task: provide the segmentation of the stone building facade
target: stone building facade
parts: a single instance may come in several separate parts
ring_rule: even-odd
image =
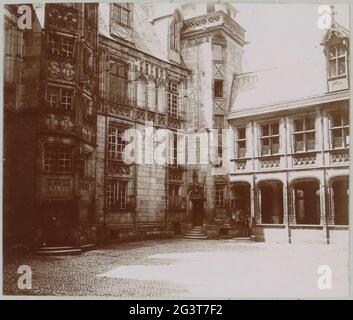
[[[235,76],[234,85],[237,89],[237,95],[234,100],[233,110],[228,114],[228,120],[234,132],[234,142],[230,170],[231,199],[239,202],[243,209],[251,214],[254,228],[252,236],[258,241],[313,242],[329,243],[339,241],[348,242],[349,163],[349,107],[350,103],[349,78],[349,32],[336,22],[333,17],[331,27],[323,37],[321,54],[325,57],[326,65],[309,68],[306,72],[319,75],[318,85],[310,97],[295,93],[296,97],[286,100],[275,101],[276,92],[282,88],[279,81],[285,86],[294,84],[278,70],[272,70]],[[264,100],[264,90],[273,94],[272,101]],[[249,94],[257,98],[249,100]]]
[[[36,246],[68,246],[83,247],[111,237],[118,240],[170,236],[183,233],[195,226],[202,226],[209,237],[240,235],[239,226],[230,219],[235,203],[251,215],[252,237],[257,240],[296,241],[302,239],[336,239],[347,229],[348,211],[344,208],[348,198],[348,127],[347,118],[349,99],[347,31],[335,22],[322,43],[327,57],[327,69],[334,73],[327,78],[327,88],[314,97],[296,97],[290,101],[270,101],[264,108],[261,100],[249,106],[247,88],[255,91],[261,74],[243,72],[243,47],[247,44],[244,30],[236,21],[237,12],[231,4],[199,4],[161,5],[123,3],[49,4],[29,7],[32,14],[32,29],[18,29],[18,5],[5,6],[5,106],[4,229],[8,243],[24,242]],[[153,158],[160,142],[154,133],[167,132],[166,163],[157,163]],[[124,149],[131,143],[136,146],[133,163],[124,162]],[[199,160],[206,154],[206,162],[178,162],[179,155],[188,147],[185,158]],[[199,134],[195,144],[178,144],[180,137],[186,141]],[[212,136],[213,128],[230,130],[228,138],[219,132]],[[140,133],[136,139],[125,135],[132,130]],[[216,156],[209,162],[209,152]],[[342,73],[342,57],[346,67]],[[257,91],[250,93],[261,99]]]

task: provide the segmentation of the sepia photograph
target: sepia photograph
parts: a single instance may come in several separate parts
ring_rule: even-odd
[[[350,151],[350,6],[344,3],[295,3],[211,2],[56,2],[10,3],[2,5],[3,128],[2,133],[3,170],[2,221],[2,293],[7,298],[73,297],[77,298],[154,299],[347,299],[350,295],[349,181]],[[187,307],[171,309],[153,307],[137,305],[129,310],[129,315],[222,314],[222,304],[208,305],[203,309],[190,303]]]

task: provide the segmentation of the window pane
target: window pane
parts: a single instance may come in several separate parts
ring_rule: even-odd
[[[333,127],[337,127],[341,126],[341,114],[334,114],[332,117],[332,125]]]
[[[279,134],[279,124],[277,123],[275,123],[271,125],[272,129],[272,134]]]
[[[348,148],[349,144],[349,128],[345,128],[344,131],[345,139],[345,143]]]
[[[309,150],[314,150],[315,148],[315,132],[311,132],[306,134],[306,149]]]
[[[296,132],[301,131],[303,131],[304,127],[303,129],[303,120],[295,120],[294,124],[295,128],[295,130]]]
[[[337,50],[338,56],[342,56],[345,55],[345,50],[343,46],[342,45],[338,45],[337,48]]]
[[[342,75],[346,74],[345,59],[344,57],[340,58],[338,60],[338,75]]]
[[[279,137],[276,137],[272,138],[272,154],[276,154],[279,153]]]
[[[266,155],[270,154],[270,149],[269,138],[265,138],[263,139],[262,140],[262,148],[261,153],[262,155]]]
[[[331,59],[336,57],[336,46],[330,46],[329,49],[329,58]]]
[[[331,60],[333,61],[330,61],[329,65],[330,73],[330,77],[333,77],[337,75],[336,62],[336,60]]]
[[[343,146],[343,142],[342,131],[341,129],[334,129],[333,131],[332,129],[333,144],[333,148],[338,148]]]
[[[241,141],[239,142],[238,143],[238,157],[241,158],[245,157],[246,155],[246,141]]]
[[[268,136],[269,134],[269,125],[262,125],[261,129],[262,127],[262,136]]]
[[[129,24],[128,25],[129,12],[126,10],[122,8],[121,11],[121,20],[120,22],[125,25],[128,26]]]
[[[309,118],[307,119],[306,120],[306,130],[314,130],[315,128],[315,119],[313,118]]]
[[[246,129],[244,128],[239,128],[238,131],[238,139],[245,139],[246,137]]]
[[[304,151],[304,138],[303,134],[296,134],[295,137],[295,151]]]

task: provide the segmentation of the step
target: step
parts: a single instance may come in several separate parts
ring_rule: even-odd
[[[198,230],[191,230],[186,232],[187,233],[200,234],[204,234],[204,233],[201,229],[200,231]]]
[[[41,249],[36,251],[35,253],[38,255],[78,255],[82,253],[82,250],[78,248],[71,248],[73,249],[57,250],[41,250]]]
[[[198,240],[202,240],[207,239],[207,238],[206,234],[205,236],[192,236],[184,235],[184,238],[187,239]]]
[[[61,250],[66,250],[75,249],[75,247],[71,246],[42,246],[44,247],[40,247],[38,250],[44,251]]]

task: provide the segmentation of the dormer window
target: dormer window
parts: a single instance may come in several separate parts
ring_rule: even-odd
[[[131,27],[132,25],[132,18],[131,20],[132,11],[131,4],[129,3],[115,3],[113,4],[112,15],[112,19],[119,24],[126,27]]]
[[[347,52],[346,50],[342,44],[336,44],[338,45],[333,45],[329,46],[329,78],[344,76],[347,74]]]

